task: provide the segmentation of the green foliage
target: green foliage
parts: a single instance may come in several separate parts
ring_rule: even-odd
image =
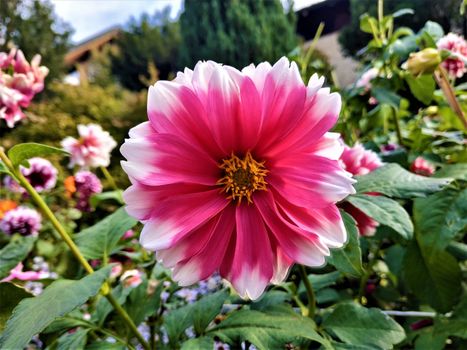
[[[290,8],[286,14],[280,0],[262,0],[258,1],[246,0],[225,1],[219,0],[208,0],[200,2],[195,0],[185,0],[184,11],[180,18],[180,26],[182,38],[181,53],[181,66],[193,67],[198,60],[212,60],[233,66],[237,68],[242,68],[252,63],[256,64],[263,61],[275,62],[279,58],[293,49],[297,43],[295,31],[295,20],[293,12]]]
[[[87,335],[90,329],[79,329],[73,333],[66,333],[61,336],[58,340],[57,345],[57,350],[67,350],[71,349],[78,350],[84,349],[87,339]]]
[[[362,265],[362,255],[359,242],[359,234],[354,219],[349,215],[347,213],[341,212],[348,237],[348,240],[345,246],[341,249],[336,249],[331,251],[331,255],[328,259],[328,262],[334,266],[343,273],[355,277],[360,277],[364,272]]]
[[[401,235],[404,239],[411,239],[414,229],[410,217],[400,204],[396,201],[386,197],[381,196],[359,195],[353,195],[346,198],[350,203],[381,224],[389,226]]]
[[[450,182],[450,179],[435,179],[417,175],[409,172],[396,164],[387,164],[366,175],[356,177],[358,181],[355,187],[358,193],[378,192],[390,196],[401,198],[421,197],[439,190]]]
[[[0,335],[3,330],[8,319],[11,315],[14,309],[20,301],[26,298],[32,297],[32,295],[22,288],[12,283],[0,283]]]
[[[403,328],[388,316],[384,314],[378,309],[372,308],[368,309],[356,304],[346,303],[348,304],[341,304],[324,320],[323,325],[325,329],[335,334],[343,341],[349,344],[360,346],[360,345],[367,346],[378,349],[390,349],[405,338],[405,333]]]
[[[81,305],[97,293],[110,272],[111,265],[96,272],[77,281],[67,280],[60,280],[53,283],[39,296],[34,298],[29,298],[22,300],[14,310],[0,338],[0,348],[24,348],[32,336],[40,332],[56,318],[62,316],[77,307]]]
[[[9,272],[19,263],[26,258],[32,249],[37,238],[32,236],[28,236],[26,237],[19,237],[13,240],[5,246],[0,250],[0,280],[9,275]]]
[[[64,71],[64,56],[70,46],[70,36],[72,32],[71,27],[57,18],[53,11],[53,5],[48,1],[33,0],[33,1],[22,0],[0,1],[0,37],[5,40],[0,41],[0,51],[7,51],[8,47],[13,44],[24,52],[26,59],[31,60],[35,54],[39,54],[43,57],[41,63],[49,68],[50,72],[47,80],[49,81],[60,76]]]
[[[160,79],[166,79],[170,77],[174,71],[180,45],[180,35],[179,24],[170,20],[170,7],[166,7],[162,12],[158,12],[151,17],[145,13],[139,20],[132,19],[128,24],[126,29],[118,40],[117,44],[119,49],[117,54],[112,56],[112,71],[123,86],[131,90],[140,90],[146,87],[145,80],[152,78],[148,71],[149,65],[152,64],[157,68]]]
[[[120,208],[114,213],[108,216],[91,227],[87,228],[83,230],[75,236],[75,240],[85,258],[90,259],[107,259],[115,250],[120,239],[125,233],[127,231],[136,225],[137,221],[126,213],[125,208]]]
[[[63,150],[58,148],[40,144],[36,143],[23,143],[13,146],[8,152],[8,156],[14,166],[18,166],[28,160],[34,157],[44,157],[48,155],[55,154],[69,154]]]

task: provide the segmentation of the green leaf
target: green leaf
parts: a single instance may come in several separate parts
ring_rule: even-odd
[[[421,30],[421,33],[425,33],[429,35],[432,39],[435,42],[439,40],[440,38],[444,36],[444,31],[442,27],[438,23],[431,21],[427,21],[424,26]]]
[[[151,294],[148,294],[148,281],[146,280],[137,287],[132,290],[128,297],[125,307],[130,317],[132,318],[136,325],[138,325],[147,317],[158,312],[160,305],[161,300],[160,296],[163,289],[163,284],[161,281],[154,289]]]
[[[86,346],[85,350],[126,350],[129,349],[125,346],[119,343],[111,343],[104,341],[99,341],[93,343]]]
[[[414,14],[414,10],[410,8],[403,8],[394,12],[392,15],[395,18],[400,17],[406,15],[412,15]]]
[[[315,292],[335,284],[335,283],[339,278],[342,274],[338,271],[328,273],[324,274],[309,274],[308,277]],[[298,290],[300,292],[298,293],[305,292],[305,287],[303,283],[304,282],[301,282]]]
[[[0,174],[3,173],[7,174],[11,176],[11,173],[10,172],[4,163],[0,161]]]
[[[0,338],[0,348],[5,349],[19,349],[24,348],[32,337],[40,332],[55,319],[66,314],[75,308],[83,304],[91,297],[97,294],[110,272],[112,266],[110,265],[98,271],[79,280],[59,280],[54,282],[44,290],[42,294],[36,297],[22,300],[14,310],[12,315],[7,322],[6,327]]]
[[[386,197],[381,196],[361,195],[350,195],[346,200],[379,223],[390,227],[401,235],[405,239],[412,239],[414,228],[411,220],[409,216],[402,206],[396,201]]]
[[[446,250],[460,261],[464,261],[467,260],[467,244],[462,243],[458,242],[452,242],[447,246]]]
[[[33,295],[29,293],[24,289],[12,283],[0,283],[0,332],[3,330],[8,319],[19,302],[25,298],[33,297]]]
[[[459,298],[461,291],[461,272],[457,261],[447,252],[440,250],[431,250],[428,258],[417,243],[413,242],[408,249],[404,261],[404,269],[403,274],[406,284],[421,301],[430,305],[437,310],[441,312],[448,312]]]
[[[27,237],[21,237],[12,241],[0,250],[0,280],[9,275],[10,271],[15,267],[23,260],[24,260],[32,249],[37,238],[38,237],[29,236]]]
[[[68,155],[68,152],[58,148],[40,144],[36,143],[24,143],[13,146],[8,152],[8,156],[15,167],[26,161],[34,157],[42,157],[53,154],[63,154]]]
[[[339,304],[334,311],[324,320],[323,327],[327,330],[335,334],[338,338],[347,343],[354,345],[372,346],[384,349],[392,349],[394,345],[402,341],[405,337],[405,333],[403,328],[399,324],[376,308],[367,308],[351,303]]]
[[[331,250],[331,256],[326,259],[331,264],[336,267],[336,269],[345,274],[354,277],[358,277],[362,276],[364,272],[362,262],[361,251],[359,241],[359,234],[354,219],[348,214],[342,211],[341,212],[348,237],[348,242],[343,248]]]
[[[395,109],[399,109],[401,98],[399,95],[388,89],[381,87],[373,87],[371,90],[372,96],[376,98],[380,104],[385,104],[389,105]]]
[[[434,334],[432,326],[427,328],[423,328],[419,333],[415,341],[415,345],[414,350],[444,350],[445,346],[446,337]]]
[[[378,32],[378,24],[376,18],[370,16],[366,13],[360,16],[360,29],[364,32],[371,34],[375,33],[376,35]]]
[[[391,163],[377,169],[366,175],[355,177],[358,181],[354,186],[359,194],[371,192],[377,192],[393,197],[402,198],[423,197],[431,193],[437,192],[452,181],[452,179],[436,179],[417,175],[407,171],[397,164]]]
[[[82,253],[86,259],[101,259],[110,256],[116,247],[118,242],[125,232],[135,226],[137,222],[134,218],[130,217],[126,212],[124,208],[120,208],[114,213],[106,217],[96,224],[83,230],[75,236],[75,240]]]
[[[122,195],[123,191],[121,190],[117,190],[113,191],[109,191],[96,194],[92,195],[90,199],[90,204],[92,207],[96,207],[100,202],[108,200],[113,200],[120,204],[125,204],[123,203],[122,202]]]
[[[181,350],[210,350],[214,349],[214,341],[212,338],[208,337],[201,337],[199,338],[191,339],[183,343],[181,347]]]
[[[205,330],[210,323],[220,312],[224,302],[228,296],[228,291],[223,290],[204,297],[194,303],[172,311],[165,317],[165,326],[170,340],[174,343],[178,340],[181,335],[189,326],[193,325],[197,334],[203,334]]]
[[[467,181],[467,163],[457,163],[459,164],[454,164],[446,165],[444,166],[433,175],[433,177],[440,178],[452,178]]]
[[[467,300],[465,297],[459,305],[455,308],[450,317],[439,316],[435,319],[434,330],[435,335],[440,336],[454,336],[462,338],[467,340]]]
[[[320,343],[330,348],[330,343],[319,335],[315,330],[316,326],[314,322],[310,319],[294,313],[274,314],[269,314],[253,310],[242,310],[233,312],[223,321],[207,333],[217,336],[223,341],[229,343],[234,343],[238,341],[249,341],[259,349],[283,349],[285,344],[309,340]]]
[[[79,329],[73,333],[66,333],[59,338],[57,342],[57,350],[71,350],[69,349],[78,350],[82,350],[86,344],[87,340],[87,334],[91,329]]]
[[[291,301],[291,295],[284,291],[275,290],[271,290],[263,294],[263,296],[258,300],[250,304],[250,308],[254,310],[258,310],[260,311],[267,310],[275,306],[284,304],[287,301]]]
[[[406,74],[405,78],[414,97],[426,105],[430,104],[433,98],[433,94],[435,90],[436,85],[432,75],[428,74],[422,75],[418,77],[415,77],[411,74]]]
[[[464,231],[467,225],[467,189],[460,191],[453,189],[448,189],[424,198],[419,198],[414,201],[414,220],[417,232],[417,239],[420,245],[423,246],[426,257],[430,259],[430,253],[439,250],[444,250],[457,233]]]

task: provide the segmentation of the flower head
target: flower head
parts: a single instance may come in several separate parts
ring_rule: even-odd
[[[35,95],[43,90],[44,86],[44,81],[49,71],[47,67],[40,65],[41,58],[40,55],[35,55],[30,63],[26,60],[21,50],[12,49],[9,54],[0,51],[0,119],[4,119],[9,127],[13,127],[15,123],[26,117],[20,108],[28,107]]]
[[[358,88],[362,87],[366,90],[364,91],[368,91],[371,89],[372,85],[371,81],[376,78],[377,78],[379,74],[379,70],[377,68],[373,67],[364,72],[360,77],[354,85]]]
[[[8,211],[16,208],[17,207],[17,203],[15,201],[9,200],[5,199],[7,200],[0,200],[0,220],[2,219],[6,212],[8,212]]]
[[[96,124],[82,125],[81,124],[77,127],[80,138],[76,139],[72,137],[66,137],[61,143],[62,147],[71,154],[70,167],[77,165],[83,168],[97,167],[101,166],[106,167],[110,164],[110,154],[117,144],[107,131],[104,131],[101,126]]]
[[[102,192],[102,185],[98,177],[94,174],[85,170],[83,170],[76,173],[73,178],[73,184],[77,201],[76,208],[82,211],[90,211],[91,207],[89,201],[90,197],[94,194]],[[68,188],[72,187],[71,186],[71,181],[68,180]]]
[[[260,296],[268,284],[282,282],[294,262],[312,266],[323,265],[331,247],[341,247],[346,240],[346,232],[336,203],[354,191],[351,177],[337,162],[343,148],[337,134],[326,133],[337,121],[341,105],[340,96],[322,87],[323,80],[314,75],[306,87],[295,64],[282,57],[273,67],[268,63],[247,66],[242,71],[210,61],[198,63],[193,71],[186,69],[171,82],[159,81],[148,90],[148,121],[134,128],[120,150],[127,160],[122,165],[133,185],[124,194],[128,212],[143,222],[144,226],[140,238],[143,247],[157,252],[157,257],[168,267],[173,268],[173,278],[184,287],[205,279],[217,271],[232,284],[241,296],[254,299]]]
[[[442,66],[446,69],[451,78],[460,78],[467,72],[467,68],[465,64],[465,60],[467,60],[467,42],[463,37],[458,35],[454,33],[449,33],[438,40],[437,45],[438,49],[442,49],[450,51],[452,56],[449,57],[442,62]]]
[[[370,150],[366,150],[361,144],[357,144],[352,147],[345,145],[345,149],[341,156],[340,160],[344,168],[353,175],[366,175],[384,164],[376,153]],[[345,202],[338,205],[355,219],[360,235],[365,236],[369,236],[374,235],[379,224],[360,210],[348,202]],[[376,193],[369,193],[372,195],[379,195]]]
[[[10,235],[18,233],[24,236],[33,235],[37,235],[41,227],[41,216],[36,210],[22,206],[17,207],[17,208],[7,211],[0,222],[0,230]]]
[[[434,174],[435,170],[435,169],[434,165],[429,162],[422,157],[420,156],[419,158],[418,156],[410,166],[410,170],[415,173],[419,175],[426,176],[430,176]]]
[[[37,192],[42,192],[46,190],[52,189],[56,185],[58,170],[47,160],[39,157],[35,157],[28,160],[30,166],[27,168],[23,166],[20,166],[20,170],[22,174],[28,181]],[[11,190],[17,192],[26,193],[26,191],[10,177],[8,175],[4,180],[6,186]]]
[[[134,288],[141,284],[143,280],[142,279],[142,272],[136,269],[132,269],[134,270],[128,270],[123,273],[120,278],[120,280],[123,284],[126,287],[130,287]]]
[[[427,48],[419,52],[411,53],[409,59],[404,63],[403,68],[407,69],[411,74],[418,76],[424,74],[432,74],[441,62],[441,57],[437,49],[431,48]]]

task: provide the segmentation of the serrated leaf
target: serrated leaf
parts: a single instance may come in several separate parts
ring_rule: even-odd
[[[34,157],[42,157],[53,154],[61,154],[68,155],[68,152],[62,149],[41,144],[35,143],[24,143],[13,146],[8,152],[8,156],[15,167],[19,165],[25,161]]]
[[[26,298],[33,297],[33,295],[28,292],[24,289],[12,283],[0,283],[0,333],[2,332],[8,319],[12,313],[14,309],[20,301]]]
[[[283,349],[285,344],[307,341],[314,341],[324,345],[330,348],[330,343],[319,335],[315,330],[316,324],[310,319],[294,313],[274,314],[269,314],[253,310],[242,310],[233,312],[223,321],[207,333],[217,336],[223,341],[230,343],[234,343],[238,341],[249,341],[259,349]]]
[[[79,280],[59,280],[54,282],[42,292],[39,296],[22,300],[14,310],[12,315],[8,321],[5,329],[0,338],[0,348],[5,349],[20,349],[25,347],[29,341],[34,335],[39,333],[53,321],[57,318],[66,314],[84,303],[91,297],[97,294],[110,272],[112,266],[110,265],[98,271]]]
[[[291,296],[287,292],[283,291],[276,290],[272,290],[263,294],[263,296],[258,300],[250,304],[250,309],[257,310],[261,311],[266,310],[274,306],[283,304],[287,301],[291,301]]]
[[[159,283],[152,293],[148,295],[148,281],[146,280],[137,287],[132,290],[128,297],[125,307],[129,315],[133,320],[136,325],[138,325],[147,317],[153,314],[157,313],[160,307],[161,300],[160,296],[163,288],[163,283]]]
[[[384,194],[388,196],[399,198],[405,198],[422,197],[440,190],[452,181],[452,179],[442,179],[430,178],[413,174],[396,164],[391,163],[377,169],[366,175],[360,176],[356,176],[357,182],[354,186],[359,194],[371,192],[376,192]]]
[[[25,237],[21,237],[13,241],[12,241],[0,250],[0,280],[9,275],[10,271],[15,267],[23,260],[24,260],[32,249],[37,238],[38,237],[29,236]]]
[[[457,233],[464,231],[467,226],[467,188],[461,191],[453,189],[448,189],[432,195],[426,198],[419,198],[414,201],[414,217],[417,233],[417,239],[419,243],[423,247],[426,258],[430,259],[431,252],[439,250],[444,250]]]
[[[116,247],[118,242],[124,233],[136,225],[137,221],[126,213],[125,208],[120,208],[115,212],[92,226],[83,230],[75,236],[75,240],[82,253],[86,259],[101,259],[110,256]]]
[[[456,164],[452,164],[446,165],[444,166],[433,175],[433,177],[440,178],[452,178],[467,181],[467,163],[460,163]]]
[[[323,327],[327,330],[335,334],[338,338],[347,343],[354,345],[372,346],[384,349],[390,349],[405,338],[405,333],[403,328],[399,324],[376,308],[366,308],[353,303],[339,304],[334,311],[324,320]]]
[[[402,206],[396,201],[383,196],[377,196],[365,195],[352,195],[347,197],[346,200],[379,223],[390,227],[401,235],[403,238],[408,240],[412,238],[414,229],[412,222],[409,216]]]
[[[433,75],[428,74],[422,75],[418,77],[415,77],[411,74],[407,74],[405,77],[407,83],[408,83],[410,90],[414,96],[416,98],[427,106],[431,102],[433,98],[433,94],[435,90],[436,84],[432,76]]]
[[[208,337],[201,337],[199,338],[191,339],[183,343],[181,347],[181,350],[210,350],[214,349],[214,341],[212,338]]]
[[[172,311],[165,317],[164,324],[171,342],[174,343],[178,340],[181,335],[189,326],[193,325],[197,334],[202,334],[209,324],[220,312],[224,302],[228,295],[228,291],[222,290],[211,295],[205,296],[196,302],[177,309]]]
[[[429,256],[425,255],[423,251],[415,241],[408,248],[404,261],[404,267],[403,274],[406,284],[421,301],[430,305],[437,310],[441,312],[448,312],[459,298],[461,291],[461,272],[457,261],[447,252],[440,250],[431,250]]]
[[[69,349],[78,350],[82,350],[86,344],[87,340],[87,335],[90,330],[88,329],[79,329],[72,333],[66,333],[59,338],[57,342],[57,346],[56,350],[71,350]]]
[[[342,211],[341,213],[348,236],[348,240],[345,246],[339,249],[331,249],[331,256],[326,259],[331,264],[336,267],[336,269],[343,273],[354,277],[358,277],[362,276],[364,272],[362,262],[361,251],[359,241],[359,234],[354,219],[348,214]]]

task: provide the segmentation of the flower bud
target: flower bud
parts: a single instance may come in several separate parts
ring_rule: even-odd
[[[441,58],[439,53],[437,49],[431,48],[427,48],[423,50],[415,53],[411,53],[409,58],[406,63],[404,68],[408,70],[412,74],[417,76],[424,74],[432,74],[441,62]]]

